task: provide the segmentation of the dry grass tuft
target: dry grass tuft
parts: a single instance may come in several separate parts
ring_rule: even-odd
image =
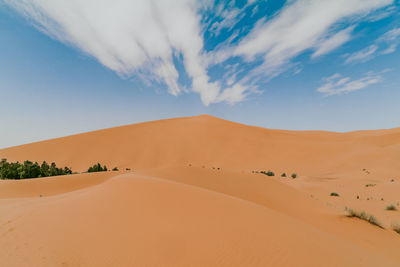
[[[383,229],[384,228],[380,222],[372,215],[368,214],[363,211],[360,212],[346,207],[347,217],[354,218],[358,218],[362,220],[366,221],[373,225],[377,226]]]

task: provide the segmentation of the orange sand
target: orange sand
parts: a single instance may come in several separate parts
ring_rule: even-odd
[[[400,203],[400,129],[343,133],[273,130],[243,125],[208,116],[193,117],[149,122],[87,133],[0,150],[0,157],[10,160],[54,161],[61,166],[71,166],[74,171],[83,171],[96,162],[112,167],[116,166],[122,171],[84,174],[17,181],[0,181],[0,266],[377,266],[400,266],[400,235],[391,230],[391,224],[400,222],[400,211],[385,211],[386,205]],[[379,228],[363,221],[344,217],[344,206],[372,213],[386,229]],[[269,177],[251,171],[272,169],[277,176]],[[299,174],[297,179],[279,177],[282,172]],[[340,197],[329,197],[330,192],[339,192]],[[368,183],[376,186],[365,187]]]

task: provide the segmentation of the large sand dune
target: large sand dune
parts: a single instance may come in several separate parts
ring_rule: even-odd
[[[400,211],[385,211],[386,205],[400,202],[400,129],[343,133],[273,130],[243,125],[208,116],[200,116],[136,124],[66,137],[0,150],[0,157],[10,160],[54,161],[59,165],[69,165],[75,171],[83,171],[97,161],[110,167],[118,166],[121,171],[13,181],[0,181],[0,266],[378,266],[400,266],[400,235],[391,230],[391,224],[400,222]],[[384,230],[364,221],[343,216],[345,206],[371,213],[380,220]],[[253,170],[275,170],[276,176],[270,178]],[[282,172],[299,174],[296,179],[279,177]],[[339,197],[328,196],[332,192],[340,193]]]

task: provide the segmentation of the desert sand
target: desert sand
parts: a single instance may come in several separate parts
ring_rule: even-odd
[[[74,171],[83,172],[97,161],[111,168],[118,167],[119,171],[74,174],[65,176],[20,180],[0,180],[0,266],[400,266],[400,235],[392,230],[392,224],[400,224],[400,211],[385,211],[386,205],[393,204],[400,209],[400,128],[394,129],[340,133],[317,131],[297,131],[275,130],[249,126],[205,115],[201,116],[155,121],[102,130],[13,147],[0,150],[0,158],[6,158],[10,161],[54,161],[59,166],[70,166]],[[346,217],[345,207],[366,212],[375,216],[381,224],[381,228],[359,219]],[[272,170],[276,176],[268,176],[254,171]],[[295,179],[289,178],[292,173],[298,174]],[[333,192],[339,193],[338,197],[329,196]],[[287,174],[286,178],[280,177],[283,172]]]

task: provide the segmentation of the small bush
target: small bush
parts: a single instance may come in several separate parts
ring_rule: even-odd
[[[283,173],[282,172],[281,177],[287,177],[286,174],[287,173]]]
[[[294,172],[291,176],[291,178],[295,179],[297,176],[296,172],[295,174]]]
[[[396,224],[398,225],[393,225],[392,228],[393,230],[399,234],[400,234],[400,224]]]
[[[346,208],[347,214],[348,212],[347,217],[354,218],[358,218],[362,220],[366,221],[371,224],[377,226],[381,228],[384,228],[378,220],[372,215],[370,215],[364,212],[365,211],[359,212],[352,209]]]
[[[395,205],[393,204],[389,204],[391,205],[386,206],[385,210],[392,211],[396,211],[397,209]]]
[[[330,196],[334,196],[338,197],[340,195],[338,193],[334,192],[330,193]]]
[[[87,172],[98,172],[107,171],[107,168],[104,164],[103,168],[100,164],[101,163],[98,163],[96,164],[91,167],[90,166]]]
[[[376,186],[376,184],[366,184],[365,187],[371,187]]]
[[[260,172],[268,176],[274,176],[275,175],[274,172],[273,172],[269,170],[268,172],[262,171]]]
[[[130,171],[131,169],[130,168],[126,168],[126,171]]]
[[[116,167],[115,167],[111,170],[113,171],[117,171],[120,170]]]

